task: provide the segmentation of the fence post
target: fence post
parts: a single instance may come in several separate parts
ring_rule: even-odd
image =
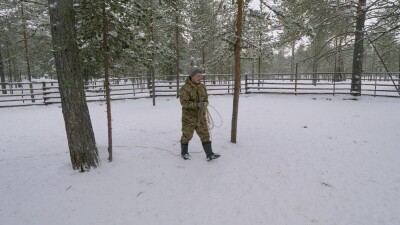
[[[374,97],[376,97],[376,93],[377,83],[377,74],[375,74],[375,79],[374,92]]]
[[[152,68],[152,87],[153,97],[152,95],[153,102],[153,106],[157,105],[156,104],[155,99],[156,95],[155,91],[156,91],[155,87],[156,89],[155,84],[156,86],[155,75],[154,68]]]
[[[400,90],[400,72],[399,72],[397,80],[398,82],[398,90]],[[400,65],[399,66],[400,68]]]
[[[228,95],[229,93],[230,95],[230,84],[228,75],[224,75],[225,77],[225,81],[227,84]]]
[[[2,90],[2,94],[7,94],[7,86],[4,80],[4,82],[3,82],[2,80],[1,87],[0,89]]]
[[[335,96],[335,92],[336,80],[335,74],[334,73],[332,77],[333,81],[333,96]]]
[[[31,95],[31,99],[32,103],[35,103],[35,97],[33,87],[33,85],[31,81],[29,81],[29,87]]]
[[[24,84],[21,84],[21,94],[22,102],[24,103],[25,102],[24,99],[24,94],[23,96],[24,92]]]
[[[298,74],[298,63],[296,63],[295,70],[295,95],[297,95],[297,88]]]
[[[247,94],[248,84],[248,74],[245,74],[245,94]]]
[[[177,72],[176,79],[176,85],[177,89],[176,90],[176,97],[179,98],[179,88],[180,84],[179,86],[180,82],[180,79],[179,72]]]
[[[46,95],[48,94],[46,91],[46,83],[44,82],[42,82],[42,88],[43,102],[46,106],[47,105],[46,101],[47,99]]]

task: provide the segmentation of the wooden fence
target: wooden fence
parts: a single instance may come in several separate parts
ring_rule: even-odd
[[[246,93],[295,94],[319,94],[346,95],[350,94],[351,88],[351,74],[340,73],[342,74],[322,73],[315,74],[311,73],[303,73],[301,74],[281,74],[278,76],[274,74],[257,75],[247,76],[245,80]],[[400,97],[400,83],[399,74],[394,75],[387,73],[365,73],[362,77],[362,84],[361,95],[367,96],[396,97]]]
[[[240,90],[242,94],[258,93],[263,94],[310,94],[349,95],[351,88],[351,74],[315,73],[297,73],[295,74],[248,74],[242,75],[241,87]],[[158,76],[155,80],[154,89],[151,80],[139,77],[121,78],[114,78],[110,80],[111,100],[147,98],[155,98],[161,96],[177,96],[179,88],[185,83],[186,76],[180,76],[177,82],[176,76]],[[0,107],[28,106],[37,105],[44,105],[60,103],[60,97],[57,81],[41,80],[37,80],[33,82],[0,83]],[[400,84],[399,73],[395,74],[383,73],[366,73],[362,75],[362,87],[361,94],[368,96],[396,97],[400,99]],[[233,93],[234,79],[233,75],[225,74],[210,74],[204,76],[203,82],[207,87],[209,95],[224,95]],[[88,102],[97,101],[105,101],[105,90],[103,80],[96,80],[85,83],[85,89],[86,97]]]

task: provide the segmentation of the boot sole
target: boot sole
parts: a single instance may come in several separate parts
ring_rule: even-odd
[[[218,156],[214,158],[207,158],[207,161],[211,161],[219,158],[221,155]]]

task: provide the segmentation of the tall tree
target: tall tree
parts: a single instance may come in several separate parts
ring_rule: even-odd
[[[5,78],[4,65],[2,55],[2,51],[1,53],[2,49],[0,45],[0,81],[2,84],[1,83],[2,94],[7,94],[5,82]]]
[[[79,52],[76,39],[75,16],[73,5],[73,0],[48,0],[53,48],[54,55],[61,99],[62,110],[65,124],[72,165],[73,169],[78,169],[83,172],[91,167],[97,167],[99,162],[98,157],[98,151],[96,145],[88,108],[86,101],[82,76],[80,67]]]
[[[108,133],[108,149],[109,155],[108,159],[111,163],[113,157],[112,156],[112,126],[111,109],[110,92],[109,71],[109,59],[108,30],[108,15],[106,1],[104,1],[103,4],[103,12],[102,10],[103,18],[103,52],[104,70],[104,74],[105,82],[104,84],[106,92],[107,117]]]
[[[354,41],[353,64],[352,74],[351,91],[352,96],[361,96],[361,75],[363,71],[364,44],[364,30],[366,15],[366,0],[358,0],[357,7],[356,18],[355,37]]]
[[[180,71],[180,43],[179,39],[180,41],[181,32],[179,28],[180,14],[180,10],[176,3],[176,7],[174,7],[175,17],[175,41],[176,59],[176,63],[175,67],[176,71],[177,92],[177,98],[179,97],[179,93]]]
[[[24,6],[22,0],[20,2],[21,17],[22,19],[23,32],[23,36],[25,52],[25,58],[27,67],[27,71],[28,79],[30,83],[29,86],[30,86],[30,90],[32,102],[35,102],[33,92],[33,86],[31,82],[32,77],[31,72],[30,58],[29,51],[28,37],[26,25],[26,21],[24,11]]]
[[[238,8],[236,22],[236,30],[235,34],[236,36],[236,40],[234,46],[234,50],[235,72],[234,94],[233,103],[233,112],[232,116],[231,137],[231,142],[236,144],[237,140],[237,123],[238,119],[239,97],[241,83],[240,75],[240,56],[241,46],[240,46],[242,34],[242,30],[243,8],[243,0],[238,0],[237,2]]]

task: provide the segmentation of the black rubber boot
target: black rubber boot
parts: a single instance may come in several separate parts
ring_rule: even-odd
[[[181,144],[181,157],[185,160],[190,160],[191,158],[191,157],[188,152],[188,144]]]
[[[203,142],[203,144],[202,142],[203,148],[206,154],[207,160],[208,161],[219,158],[221,156],[218,154],[213,153],[212,148],[211,142],[210,141],[208,142]]]

